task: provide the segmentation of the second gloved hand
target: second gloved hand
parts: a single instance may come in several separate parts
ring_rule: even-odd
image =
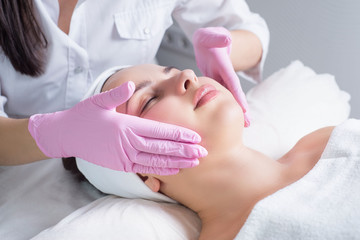
[[[111,90],[91,97],[79,103],[72,108],[68,110],[47,114],[38,114],[31,117],[29,123],[29,131],[44,154],[50,157],[69,157],[74,156],[107,168],[128,172],[151,173],[163,175],[176,174],[180,168],[186,168],[196,166],[199,158],[207,155],[207,151],[197,143],[202,140],[197,133],[181,127],[149,120],[116,112],[115,107],[125,102],[132,96],[135,88],[133,82],[127,82],[118,87]]]
[[[230,54],[232,41],[230,32],[226,29],[222,27],[209,27],[207,28],[201,28],[196,31],[193,36],[193,43],[197,65],[202,73],[206,76],[214,79],[230,90],[244,112],[244,117],[245,127],[249,126],[250,122],[247,113],[248,106],[246,97],[241,87],[239,79],[235,72],[230,58]]]

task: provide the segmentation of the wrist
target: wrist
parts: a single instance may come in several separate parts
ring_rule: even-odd
[[[25,119],[27,120],[27,124],[29,135],[32,139],[32,141],[36,146],[38,154],[42,156],[44,158],[53,158],[62,157],[61,154],[57,154],[57,153],[48,149],[49,147],[47,146],[51,146],[53,150],[55,145],[56,146],[58,145],[52,141],[51,140],[47,135],[51,132],[53,136],[53,131],[58,127],[56,126],[51,126],[52,119],[50,116],[57,113],[49,113],[47,114],[38,114],[32,115],[29,119]]]
[[[250,69],[254,67],[261,61],[263,49],[262,50],[262,45],[259,38],[253,33],[245,30],[230,30],[232,41],[232,48],[230,54],[230,58],[235,71],[242,71]]]

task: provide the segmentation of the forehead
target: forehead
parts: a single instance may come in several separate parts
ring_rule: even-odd
[[[155,77],[162,73],[164,67],[158,65],[150,64],[144,64],[142,65],[138,65],[126,68],[119,71],[112,75],[105,83],[102,89],[102,91],[106,91],[121,85],[122,84],[128,81],[133,81],[136,85],[145,80],[150,80]]]

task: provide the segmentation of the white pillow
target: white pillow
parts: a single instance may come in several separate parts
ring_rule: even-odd
[[[311,69],[305,66],[298,60],[293,62],[285,68],[281,69],[273,74],[264,81],[253,88],[247,93],[247,97],[249,105],[249,113],[251,121],[251,127],[244,130],[244,140],[245,144],[276,159],[280,157],[292,148],[299,139],[305,135],[317,129],[327,126],[340,124],[349,117],[350,111],[350,95],[346,92],[340,90],[335,80],[334,76],[327,74],[317,74]]]
[[[185,240],[198,239],[201,224],[200,220],[194,212],[180,205],[172,203],[162,203],[140,199],[125,199],[109,195],[99,199],[77,210],[54,226],[45,230],[32,239],[35,240],[53,240],[76,239],[97,240],[101,239],[106,240],[117,240],[121,239],[128,240],[151,239],[162,240]]]

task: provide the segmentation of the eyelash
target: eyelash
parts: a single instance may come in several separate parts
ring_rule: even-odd
[[[140,114],[142,114],[150,104],[153,100],[157,99],[157,96],[152,96],[154,97],[149,98],[144,105],[141,110]]]

